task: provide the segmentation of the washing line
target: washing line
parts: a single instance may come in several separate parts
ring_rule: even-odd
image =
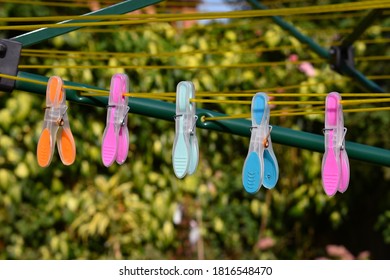
[[[313,107],[310,107],[294,109],[288,109],[272,110],[271,116],[281,116],[285,117],[290,116],[298,116],[318,114],[324,114],[323,110],[324,106],[317,106]],[[390,96],[390,94],[378,94],[368,93],[364,94],[354,93],[343,93],[343,96],[356,97],[361,96],[376,97],[381,96],[382,98],[379,99],[367,99],[343,100],[343,105],[349,105],[373,103],[379,103],[390,102],[390,98],[383,98],[384,96]],[[69,85],[64,85],[64,88],[79,91],[81,96],[88,96],[92,97],[103,96],[109,96],[109,92],[110,91]],[[124,95],[135,98],[159,99],[175,101],[175,93],[133,93],[125,93]],[[325,101],[269,101],[269,105],[310,105],[323,104]],[[218,117],[208,117],[202,116],[201,120],[202,122],[209,121],[250,118],[250,114],[240,114],[236,115],[230,115]],[[345,109],[344,113],[365,112],[384,111],[390,110],[390,107],[376,107],[372,108],[363,108]],[[189,99],[193,102],[208,103],[216,103],[245,104],[250,105],[250,101],[242,101],[215,100]],[[20,81],[46,86],[46,82],[39,81],[31,79],[0,74],[1,78],[13,79]],[[324,97],[328,94],[296,94],[290,93],[288,94],[270,94],[270,96],[295,96],[293,97],[308,96]],[[230,96],[235,94],[230,94],[208,93],[208,97],[216,97],[209,95],[224,96]],[[197,96],[201,95],[206,96],[206,93],[198,93]],[[249,95],[253,98],[253,94],[244,94],[245,96]]]
[[[273,142],[319,152],[324,152],[324,137],[321,135],[274,126],[272,132],[272,136]],[[224,114],[204,109],[197,110],[198,116],[197,127],[212,130],[219,131],[241,136],[250,137],[250,129],[251,123],[247,120],[230,120],[201,122],[202,117],[224,116]],[[138,98],[132,100],[131,107],[131,112],[137,114],[172,121],[176,109],[174,104],[161,101]],[[379,148],[347,141],[346,146],[348,151],[349,157],[355,159],[386,166],[390,166],[390,151]],[[59,23],[56,28],[48,29],[44,28],[12,38],[16,41],[21,42],[24,47],[32,45],[47,39],[55,37],[80,28],[79,26],[67,27],[58,27],[63,23]],[[91,13],[92,14],[101,14],[124,13],[156,3],[161,1],[142,0],[136,3],[133,1],[125,1],[113,6]],[[70,89],[67,92],[67,100],[86,105],[90,105],[102,107],[106,107],[108,103],[108,97],[92,97],[80,96],[77,91]],[[22,81],[17,81],[15,85],[15,89],[42,95],[46,95],[46,87],[42,84],[33,84]],[[48,78],[43,76],[19,71],[17,77],[32,79],[47,83]],[[65,85],[87,88],[91,86],[65,81]],[[77,23],[77,20],[72,20],[67,22]],[[91,87],[98,90],[101,89],[97,87]]]
[[[221,64],[197,65],[135,65],[137,64],[129,65],[121,63],[116,65],[95,65],[97,64],[92,65],[88,64],[84,65],[80,65],[68,64],[67,65],[61,64],[43,65],[39,64],[19,65],[18,69],[56,69],[60,68],[65,69],[77,69],[81,70],[90,69],[156,69],[179,69],[183,70],[196,69],[204,69],[223,68],[227,69],[234,68],[247,68],[268,67],[283,66],[291,64],[292,65],[296,65],[304,63],[310,63],[315,64],[327,62],[322,59],[307,59],[309,60],[295,61],[290,61],[286,60],[280,61],[274,61],[270,62],[268,61],[253,63],[243,63]],[[373,57],[366,57],[356,58],[357,61],[380,61],[389,60],[390,57],[386,56],[377,56]]]
[[[232,19],[236,18],[259,17],[282,15],[305,14],[328,13],[373,9],[381,9],[390,8],[390,1],[376,1],[365,1],[353,3],[346,3],[326,5],[305,7],[293,8],[270,9],[220,12],[195,13],[177,14],[145,14],[117,16],[117,18],[125,18],[125,20],[116,20],[99,22],[100,20],[116,18],[114,16],[98,15],[91,15],[89,20],[81,19],[78,16],[74,23],[70,20],[63,22],[63,27],[69,28],[76,27],[96,26],[121,25],[128,25],[141,24],[153,22],[170,22],[192,20]],[[16,30],[28,28],[57,28],[58,24],[38,24],[34,25],[22,25],[8,26],[6,27],[0,26],[0,30]],[[49,20],[49,17],[40,17],[41,21],[45,21],[45,18]],[[69,19],[69,17],[57,17],[60,18],[65,18]]]
[[[145,52],[115,52],[93,51],[90,52],[86,51],[51,50],[44,50],[26,49],[22,50],[22,56],[29,57],[49,58],[58,59],[67,59],[86,60],[90,59],[97,60],[108,60],[112,58],[147,58],[185,56],[200,54],[203,55],[225,55],[230,53],[239,54],[245,54],[243,53],[254,54],[285,50],[291,50],[297,47],[293,45],[281,45],[283,46],[271,47],[258,47],[238,49],[223,49],[212,48],[208,50],[203,50],[197,49],[189,51],[165,51],[153,53]],[[380,44],[389,43],[390,39],[384,38],[377,38],[379,39],[363,40],[359,40],[359,42],[370,44]],[[376,59],[373,57],[369,58],[365,57],[356,57],[356,60],[389,60],[388,56],[379,56],[381,57]],[[245,42],[237,42],[235,46],[241,46],[247,43]],[[337,45],[342,44],[337,42],[333,45]],[[259,41],[263,41],[263,38],[259,38]]]
[[[253,98],[255,92],[261,91],[253,89],[252,93],[234,92],[197,92],[196,97],[206,97],[209,99],[190,99],[191,102],[205,103],[232,104],[245,104],[250,105],[252,101],[227,100],[226,97],[232,98],[233,97],[245,98],[249,97]],[[342,93],[343,97],[356,97],[359,99],[345,99],[339,102],[343,105],[351,105],[375,103],[390,103],[390,93]],[[122,94],[125,96],[136,98],[158,99],[176,101],[176,92],[129,92]],[[109,90],[105,89],[98,89],[83,87],[64,85],[64,89],[71,89],[79,92],[80,96],[88,96],[92,97],[103,96],[109,97]],[[268,96],[275,97],[313,97],[322,98],[328,96],[328,93],[268,93]],[[313,101],[306,100],[284,101],[272,100],[267,103],[273,105],[316,105],[323,104],[324,101]],[[3,74],[0,74],[0,78],[2,78],[47,86],[46,83],[36,80]],[[301,108],[299,109],[289,109],[287,112],[286,109],[282,109],[279,113],[286,113],[304,110]],[[365,108],[369,111],[380,111],[381,107],[376,108]],[[365,112],[363,107],[355,112]],[[222,97],[226,98],[217,100],[209,98],[219,98]],[[307,110],[312,110],[314,107],[306,107]],[[273,110],[274,114],[279,111]],[[360,98],[362,97],[370,97],[368,98]],[[379,98],[371,98],[373,97],[381,97]],[[353,108],[350,112],[354,112]],[[322,107],[315,107],[318,109]]]
[[[273,142],[289,146],[301,148],[323,153],[324,151],[324,139],[323,135],[294,130],[277,126],[273,126],[271,134]],[[237,119],[232,119],[216,121],[208,121],[202,122],[202,119],[209,117],[215,117],[226,116],[225,114],[205,109],[197,109],[198,120],[196,124],[199,128],[217,131],[246,137],[250,137],[250,129],[251,123],[249,120]],[[135,98],[128,102],[132,113],[173,122],[176,111],[175,104],[151,99]],[[353,142],[347,141],[346,146],[350,158],[385,166],[390,166],[390,151],[385,149],[370,146]],[[76,90],[69,89],[67,92],[67,100],[81,104],[102,107],[106,107],[108,103],[108,98],[100,96],[94,97],[80,96]],[[16,88],[20,90],[42,95],[46,95],[46,86],[43,84],[33,84],[22,81],[16,81]],[[43,76],[24,72],[19,72],[18,77],[26,78],[47,83],[48,78]],[[65,81],[65,86],[71,86],[88,88],[89,86],[72,82]],[[103,90],[97,87],[90,87],[94,89]]]

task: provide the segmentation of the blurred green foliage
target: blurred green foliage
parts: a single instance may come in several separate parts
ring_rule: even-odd
[[[200,160],[196,173],[181,180],[175,178],[171,165],[171,153],[174,137],[174,123],[129,114],[130,146],[129,156],[124,165],[105,168],[101,163],[100,148],[106,117],[105,109],[70,104],[68,113],[77,148],[76,162],[70,167],[63,166],[56,152],[50,166],[44,170],[37,165],[35,154],[38,138],[42,129],[44,98],[25,92],[15,91],[11,94],[0,93],[0,259],[285,259],[310,259],[325,256],[328,244],[342,244],[353,254],[368,250],[373,258],[389,258],[390,231],[389,200],[390,169],[351,160],[351,183],[346,193],[329,198],[324,194],[321,184],[321,154],[305,150],[274,144],[280,170],[279,182],[274,190],[261,189],[255,196],[245,193],[241,181],[242,166],[247,152],[249,139],[213,131],[199,130]],[[79,30],[36,45],[35,49],[101,51],[155,54],[148,57],[112,57],[108,60],[80,59],[70,57],[63,60],[23,56],[20,64],[35,64],[54,65],[50,70],[34,69],[30,72],[48,76],[58,75],[67,80],[108,88],[111,76],[117,72],[128,73],[133,92],[172,92],[181,80],[191,80],[198,91],[236,91],[299,85],[297,89],[274,91],[279,92],[360,92],[359,86],[332,72],[326,63],[314,65],[315,75],[309,77],[299,70],[299,65],[250,68],[219,68],[184,70],[123,70],[122,65],[219,65],[287,60],[296,54],[300,60],[316,58],[308,49],[268,20],[241,19],[228,28],[218,23],[196,26],[183,30],[169,23],[150,24],[139,26],[103,28],[105,32]],[[388,112],[345,114],[345,124],[348,129],[347,140],[390,149],[389,127],[390,117]],[[295,24],[321,44],[328,45],[341,36],[337,27],[349,28],[355,26],[357,20],[345,19],[330,27],[326,21],[300,21]],[[1,11],[2,16],[36,16],[86,13],[83,9],[65,9],[5,4]],[[323,126],[323,116],[271,118],[271,124],[321,134]],[[356,56],[390,55],[383,44],[356,42]],[[367,75],[388,74],[388,63],[380,62],[359,62],[356,67]],[[389,20],[374,23],[364,35],[365,40],[388,37]],[[248,113],[251,106],[213,104],[198,106],[230,114]],[[54,68],[59,64],[74,65],[117,65],[118,69],[81,70]],[[293,47],[280,50],[248,53],[239,51],[260,47],[272,48],[288,45]],[[190,51],[207,51],[191,55],[157,56],[159,52]],[[388,91],[389,85],[387,80],[378,82]],[[9,38],[17,34],[4,32],[3,37]],[[224,54],[211,54],[220,49],[227,50]],[[332,28],[331,32],[317,32],[323,28]]]

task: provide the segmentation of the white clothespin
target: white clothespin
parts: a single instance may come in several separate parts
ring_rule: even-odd
[[[251,113],[252,122],[250,144],[248,152],[243,168],[242,175],[242,179],[245,190],[249,193],[254,194],[260,189],[261,185],[269,189],[274,188],[278,180],[279,172],[278,164],[272,146],[271,138],[270,136],[272,128],[269,124],[270,110],[268,103],[268,98],[267,94],[259,92],[252,98]]]
[[[124,95],[129,89],[129,80],[127,74],[114,74],[111,80],[109,100],[107,114],[106,125],[103,136],[101,154],[103,163],[106,167],[111,166],[115,160],[119,164],[123,164],[127,157],[129,148],[129,133],[127,125],[129,108],[128,103],[128,97]]]
[[[55,144],[57,140],[57,146],[60,157],[64,165],[70,165],[74,162],[76,154],[76,148],[73,136],[70,128],[69,121],[67,116],[66,95],[62,79],[57,76],[51,76],[47,84],[45,113],[44,120],[43,129],[40,136],[37,147],[37,158],[38,164],[42,167],[47,167],[51,162],[54,152]]]
[[[177,85],[176,98],[175,132],[175,137],[172,154],[172,160],[174,172],[178,178],[182,178],[187,174],[193,174],[197,168],[199,157],[199,151],[198,142],[196,134],[196,122],[198,118],[196,114],[196,106],[194,102],[190,102],[190,99],[195,98],[195,89],[193,83],[188,81],[182,81]]]
[[[328,196],[333,196],[338,191],[344,193],[348,187],[350,176],[349,159],[345,147],[345,137],[347,129],[344,126],[343,114],[340,94],[336,92],[330,92],[326,98],[324,138],[325,152],[322,161],[322,181],[325,192]]]

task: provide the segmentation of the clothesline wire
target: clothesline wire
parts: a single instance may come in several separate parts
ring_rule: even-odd
[[[304,15],[296,14],[286,15],[286,18],[293,20],[300,20],[298,21],[307,20],[313,21],[318,20],[329,20],[333,19],[346,18],[361,17],[365,15],[365,12],[359,11],[354,11],[347,13],[343,12],[331,14],[319,15]],[[22,23],[31,22],[49,22],[53,21],[73,19],[78,16],[73,16],[60,16],[56,17],[52,16],[38,17],[7,17],[1,18],[0,23],[1,21],[8,22],[24,22]],[[152,17],[149,15],[168,15],[164,13],[157,13],[155,14],[134,14],[118,15],[114,15],[107,19],[111,20],[124,18],[126,19],[139,18],[143,18]],[[64,6],[68,4],[54,3],[52,6]],[[204,14],[209,12],[196,12],[199,14]],[[260,18],[260,20],[270,20],[267,18]],[[183,13],[183,15],[187,15],[191,13]],[[156,11],[158,12],[162,10],[161,9]],[[22,28],[26,27],[24,24]],[[213,19],[219,19],[218,17]],[[222,22],[220,25],[223,26]],[[90,19],[95,19],[94,17]]]
[[[220,5],[220,2],[207,0],[208,1],[203,1],[199,4],[200,1],[194,1],[189,0],[185,3],[177,1],[162,1],[153,5],[158,6],[167,6],[188,5],[193,5],[198,4],[196,5],[211,4],[216,4]],[[41,1],[37,3],[37,2],[29,0],[17,0],[18,3],[36,3],[37,5],[41,4],[62,2],[71,3],[77,2],[79,1],[71,0],[60,0],[55,2],[51,1]],[[285,3],[290,3],[307,2],[307,0],[264,0],[263,3],[266,4],[270,4],[274,3],[278,4]],[[107,4],[115,4],[119,1],[111,0],[102,0],[104,1],[99,1],[100,3]],[[0,2],[7,3],[13,3],[16,1],[14,0],[0,0]],[[229,5],[242,5],[242,3],[229,3]]]
[[[249,10],[235,11],[219,12],[197,13],[169,14],[135,14],[133,13],[121,15],[99,15],[77,16],[52,16],[30,17],[13,17],[3,18],[2,21],[19,22],[32,22],[36,21],[40,22],[45,21],[54,21],[56,22],[66,20],[75,19],[104,20],[115,21],[119,19],[140,19],[144,18],[149,19],[165,19],[170,20],[179,18],[185,20],[197,19],[222,18],[241,18],[252,17],[271,16],[292,15],[313,14],[332,13],[336,12],[355,11],[377,8],[387,8],[390,6],[390,2],[386,0],[374,0],[370,1],[364,1],[349,3],[333,4],[291,8],[285,8],[261,10]],[[104,25],[108,22],[101,22],[100,25]],[[76,23],[80,25],[84,23]]]
[[[45,50],[23,49],[21,55],[27,57],[53,58],[54,59],[69,59],[67,58],[82,60],[87,60],[91,59],[96,60],[108,60],[114,57],[127,58],[169,57],[193,55],[195,54],[214,55],[223,55],[234,52],[235,53],[251,53],[255,54],[261,52],[269,52],[281,50],[290,50],[296,47],[293,45],[282,45],[284,46],[272,47],[259,47],[244,49],[221,49],[217,50],[217,48],[206,50],[177,51],[149,53],[145,52],[137,52],[133,53],[129,52],[100,52],[76,51],[54,50]],[[388,56],[372,56],[370,57],[356,57],[357,60],[388,60]],[[386,43],[390,42],[390,39],[384,38],[364,41],[366,40],[360,40],[360,42],[373,43]],[[337,43],[332,45],[338,45]]]
[[[390,102],[390,98],[377,98],[375,99],[368,99],[346,100],[342,100],[341,103],[345,105],[351,105],[365,103],[369,103]],[[94,94],[89,94],[91,96],[108,96],[109,92],[107,90],[89,89],[91,88],[73,86],[65,85],[64,88],[68,89],[72,89],[84,92],[94,92]],[[314,105],[323,104],[323,101],[269,101],[269,104],[274,105]],[[172,93],[126,93],[125,95],[133,97],[151,98],[162,97],[172,97],[175,95]],[[191,102],[208,103],[226,103],[247,104],[251,104],[251,101],[229,100],[196,99],[192,99]],[[44,85],[47,83],[38,81],[32,79],[22,78],[15,76],[0,74],[0,77],[34,83]],[[372,93],[346,93],[343,95],[350,96],[358,97],[365,96],[376,96],[380,94]],[[209,97],[217,97],[219,93],[208,93],[203,93],[203,95],[209,94],[208,98]],[[296,96],[306,96],[309,94],[296,94]],[[316,95],[322,96],[326,96],[326,94],[317,93]],[[386,93],[381,94],[381,96],[389,96],[390,94]],[[278,96],[278,94],[270,94],[270,96]],[[292,96],[293,92],[288,95]],[[87,96],[88,94],[84,94],[82,95]]]
[[[250,10],[240,11],[218,12],[199,13],[177,14],[135,14],[100,16],[88,16],[88,21],[89,20],[104,20],[101,22],[90,22],[68,23],[62,23],[61,27],[84,27],[89,26],[137,24],[151,22],[168,22],[188,20],[198,20],[228,18],[244,18],[251,17],[274,16],[290,15],[295,14],[308,14],[329,13],[351,11],[372,9],[385,8],[390,8],[390,1],[363,1],[361,2],[347,3],[326,5],[294,8],[286,8],[262,10]],[[29,28],[33,29],[42,28],[58,28],[58,24],[38,24],[34,25],[26,25],[4,26],[0,26],[0,30],[18,30],[18,28]],[[66,17],[57,16],[53,17],[39,17],[41,22],[49,20],[56,21],[63,19],[78,19],[85,20],[87,17]],[[103,19],[115,19],[120,19],[125,18],[128,20],[122,20],[106,21]],[[22,18],[12,18],[16,21],[17,19],[21,20]],[[133,20],[129,20],[129,18],[137,18]]]
[[[200,103],[207,103],[228,104],[246,104],[251,105],[252,101],[233,100],[211,99],[201,99],[193,98],[195,99],[190,99],[191,102]],[[342,100],[339,102],[343,105],[351,105],[369,103],[385,103],[390,102],[390,98],[384,98],[370,99],[360,98],[362,99],[350,100]],[[273,105],[319,105],[324,103],[324,101],[304,101],[301,100],[297,101],[269,101],[268,104]]]
[[[264,91],[262,92],[270,92],[278,90],[285,90],[290,89],[299,88],[303,86],[310,86],[317,85],[319,82],[306,82],[303,84],[284,86],[273,87],[258,89],[244,90],[237,92],[238,91],[230,92],[219,92],[222,94],[248,94],[248,93],[252,94],[255,92]],[[46,83],[38,81],[31,79],[14,76],[4,74],[0,74],[0,77],[7,78],[5,79],[10,79],[22,81],[39,84],[46,85]],[[99,94],[108,95],[109,90],[99,90],[88,88],[84,88],[80,87],[75,90],[83,91],[87,90],[90,92],[94,92],[95,94]],[[346,77],[341,77],[337,78],[332,78],[328,80],[321,81],[322,84],[335,83],[349,79]],[[216,92],[208,92],[202,91],[204,92],[197,92],[197,96],[205,96],[214,95]],[[174,96],[177,94],[174,92],[166,92],[162,93],[152,93],[154,94],[158,94],[162,96]],[[269,93],[270,96],[280,94],[284,94],[282,93]],[[145,92],[135,94],[151,94]],[[303,97],[308,94],[302,94]],[[368,93],[362,93],[363,95]],[[373,93],[375,95],[377,94]]]
[[[197,92],[197,96],[202,97],[252,97],[255,92],[265,91],[265,92],[269,89],[280,89],[284,87],[276,87],[260,90],[256,89],[239,92]],[[327,96],[327,93],[266,93],[270,96],[275,97],[323,97]],[[108,96],[110,91],[106,90],[94,89],[85,87],[81,87],[65,85],[64,88],[71,89],[83,92],[93,92],[92,96]],[[132,96],[161,97],[176,97],[176,92],[156,93],[134,92],[128,94]],[[342,96],[349,97],[389,97],[390,93],[341,93]],[[31,79],[8,75],[4,74],[0,74],[0,77],[8,79],[18,80],[37,84],[46,85],[47,83]],[[374,99],[383,102],[389,102],[384,98],[380,99]],[[304,85],[294,85],[292,86],[286,86],[285,88],[289,87],[289,88],[302,86]],[[252,94],[242,92],[252,91]],[[336,82],[333,79],[328,81]],[[89,94],[84,94],[82,95],[86,96]],[[313,83],[314,85],[319,83]],[[384,77],[388,78],[387,76]],[[356,101],[360,102],[359,100]]]
[[[133,65],[123,65],[121,64],[115,65],[60,65],[60,64],[42,65],[31,64],[27,65],[19,65],[18,68],[21,69],[77,69],[81,70],[90,69],[154,69],[180,69],[184,70],[195,69],[201,69],[224,68],[228,69],[231,68],[251,68],[273,66],[282,66],[290,64],[294,65],[304,63],[310,63],[315,64],[327,62],[325,59],[317,58],[318,59],[313,59],[292,61],[288,60],[278,61],[267,61],[251,63],[242,63],[222,64],[200,65]],[[390,58],[389,56],[373,56],[369,57],[356,57],[355,60],[358,61],[382,61],[389,60]]]
[[[303,62],[309,62],[314,64],[326,62],[324,59],[311,59],[313,60],[297,61],[284,61],[268,62],[246,63],[223,64],[203,65],[58,65],[54,64],[50,65],[19,65],[18,69],[77,69],[81,70],[90,69],[149,69],[147,70],[156,69],[183,69],[181,70],[198,69],[227,68],[251,68],[273,66],[283,66],[289,64],[299,64]]]
[[[264,27],[263,23],[267,21],[271,21],[271,18],[258,18],[250,20],[250,22],[238,23],[233,21],[228,23],[224,22],[214,22],[207,24],[201,24],[194,25],[190,27],[181,27],[175,26],[174,28],[178,30],[184,30],[187,32],[191,32],[195,30],[206,30],[210,29],[214,30],[219,29],[230,29],[241,28],[257,29],[261,27]],[[113,30],[112,28],[83,28],[75,32],[89,32],[93,33],[104,32],[128,32],[130,29],[128,26],[121,26],[121,28]],[[168,27],[165,25],[160,25],[146,24],[141,26],[131,27],[132,32],[142,32],[146,30],[157,30],[159,29],[164,30]],[[321,29],[321,33],[341,34],[353,32],[353,28],[325,28]],[[318,33],[317,27],[314,28],[307,26],[301,30],[309,34]],[[381,26],[380,28],[382,32],[390,31],[390,27]]]
[[[288,110],[280,112],[276,112],[276,113],[271,110],[270,115],[272,117],[278,117],[285,116],[283,117],[294,116],[317,115],[325,114],[325,110],[317,110],[319,111],[311,110],[293,112],[289,112]],[[211,117],[203,116],[201,119],[202,122],[211,121],[215,121],[233,119],[247,119],[251,118],[251,114],[247,113],[248,114],[226,115],[228,116]],[[389,111],[390,107],[370,107],[368,108],[361,108],[347,109],[343,109],[343,113],[359,113],[368,112]]]

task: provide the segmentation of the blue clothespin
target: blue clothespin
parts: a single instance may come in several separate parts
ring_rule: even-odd
[[[199,157],[199,153],[198,142],[196,134],[196,122],[198,118],[196,114],[196,106],[194,102],[190,102],[190,99],[195,98],[195,89],[193,83],[188,81],[182,81],[177,85],[176,98],[175,132],[175,137],[172,154],[172,160],[174,172],[178,178],[182,178],[187,174],[193,174],[197,168]]]
[[[278,180],[279,172],[278,164],[273,149],[270,135],[272,128],[269,124],[270,109],[268,105],[268,98],[267,94],[259,92],[252,98],[251,112],[252,124],[249,150],[243,167],[242,176],[242,180],[245,190],[249,193],[254,194],[260,189],[261,185],[269,189],[274,188]]]

